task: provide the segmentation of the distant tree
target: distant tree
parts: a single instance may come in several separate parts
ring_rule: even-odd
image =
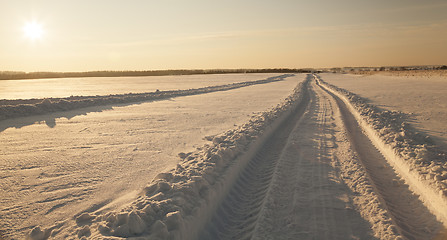
[[[340,71],[343,69],[340,68],[331,68],[330,70],[334,73],[342,72]]]

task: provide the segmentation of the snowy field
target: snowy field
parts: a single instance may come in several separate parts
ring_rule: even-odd
[[[0,99],[0,120],[36,115],[41,115],[56,112],[60,112],[89,107],[98,106],[103,106],[113,104],[128,104],[166,99],[183,96],[202,94],[221,91],[225,91],[259,84],[263,84],[272,82],[281,81],[294,74],[281,74],[283,75],[269,77],[264,79],[240,82],[196,88],[169,90],[158,90],[150,92],[136,93],[113,94],[89,96],[73,96],[61,98],[19,99]]]
[[[0,197],[1,229],[17,239],[22,238],[24,233],[36,225],[53,226],[89,209],[113,208],[132,201],[143,188],[156,174],[173,168],[179,160],[178,153],[191,151],[207,142],[204,137],[219,134],[244,123],[254,114],[272,108],[290,94],[295,86],[304,79],[306,75],[298,75],[282,81],[246,87],[232,90],[137,104],[94,107],[34,117],[15,118],[11,121],[0,121],[1,160],[0,165]],[[264,79],[275,75],[267,74],[247,75],[209,76],[204,76],[193,86],[205,86],[210,83],[235,82]],[[162,84],[164,88],[190,87],[190,85],[172,84],[169,76],[169,82]],[[136,86],[125,90],[135,91],[145,85]],[[101,88],[104,82],[100,82],[96,88]],[[198,77],[185,76],[197,80]],[[125,77],[123,84],[128,81]]]
[[[60,98],[72,96],[88,96],[147,92],[170,90],[197,88],[228,84],[238,82],[243,82],[263,79],[279,75],[277,74],[214,74],[210,75],[162,76],[128,77],[103,77],[81,78],[66,78],[44,79],[20,80],[0,80],[0,99],[21,99],[44,98]]]
[[[370,100],[372,104],[390,110],[401,111],[408,115],[412,125],[429,135],[439,144],[447,149],[447,75],[441,76],[427,73],[423,75],[419,74],[409,75],[404,72],[397,76],[369,75],[333,74],[320,74],[323,80],[357,94]]]
[[[447,153],[442,140],[446,125],[440,120],[445,112],[445,79],[430,76],[421,81],[417,79],[377,75],[365,76],[341,74],[297,74],[292,75],[261,75],[267,80],[214,92],[201,93],[193,91],[187,96],[171,95],[170,99],[159,99],[146,102],[106,105],[0,121],[1,167],[0,235],[21,239],[26,236],[33,240],[56,239],[329,239],[428,239],[439,240],[447,238]]]

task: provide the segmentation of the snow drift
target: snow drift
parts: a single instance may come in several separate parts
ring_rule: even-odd
[[[219,91],[224,91],[248,86],[273,82],[283,80],[288,77],[293,76],[293,74],[284,74],[277,76],[255,81],[249,81],[229,84],[184,90],[162,91],[158,91],[146,93],[134,93],[99,96],[74,96],[66,98],[27,99],[25,100],[2,100],[0,106],[0,120],[10,119],[11,118],[35,115],[61,111],[65,111],[87,107],[114,104],[119,104],[157,100],[175,97],[207,93]],[[21,104],[16,104],[18,102]]]
[[[319,76],[315,75],[315,77],[319,83],[328,90],[335,94],[343,100],[351,110],[359,123],[372,141],[374,145],[378,148],[400,176],[404,179],[414,192],[418,194],[423,202],[437,218],[447,226],[447,156],[445,152],[434,144],[429,137],[424,135],[413,128],[406,121],[401,112],[395,111],[381,110],[378,107],[368,103],[368,100],[346,90],[323,81]]]

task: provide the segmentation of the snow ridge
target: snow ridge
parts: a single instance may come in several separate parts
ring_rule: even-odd
[[[157,100],[175,97],[200,94],[220,91],[224,91],[253,85],[281,81],[288,77],[293,76],[293,74],[285,74],[260,80],[243,82],[192,89],[180,90],[160,91],[145,93],[134,93],[98,96],[74,96],[66,98],[54,98],[38,99],[16,100],[10,101],[6,100],[2,100],[2,104],[0,104],[0,120],[48,113],[53,112],[64,111],[94,106],[98,106],[112,104],[119,104]],[[22,104],[12,104],[15,102],[19,102]]]
[[[181,160],[177,167],[168,172],[158,174],[135,201],[120,211],[106,212],[85,212],[76,217],[76,225],[69,227],[67,236],[56,236],[66,238],[117,239],[132,237],[140,237],[152,239],[196,239],[199,232],[209,219],[232,185],[239,173],[267,139],[278,127],[297,107],[303,98],[303,90],[311,79],[310,74],[305,81],[300,83],[289,97],[272,109],[251,118],[248,123],[235,129],[229,130],[217,136],[208,138],[211,142],[193,152],[179,154]]]
[[[445,152],[434,144],[428,136],[425,136],[410,126],[405,120],[401,112],[382,110],[376,106],[368,103],[368,100],[346,90],[325,82],[319,76],[315,75],[315,77],[319,83],[328,90],[340,97],[347,105],[351,109],[360,125],[376,147],[380,150],[387,160],[412,189],[416,193],[418,194],[423,202],[444,225],[447,226],[447,156]]]

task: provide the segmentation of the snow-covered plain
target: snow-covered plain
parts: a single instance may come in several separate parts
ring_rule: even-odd
[[[80,78],[65,78],[43,79],[21,80],[0,80],[0,99],[7,99],[58,98],[62,98],[72,96],[88,96],[147,92],[171,90],[197,88],[228,84],[232,83],[258,80],[279,75],[277,74],[266,74],[223,74],[201,75],[150,76],[140,77],[102,77]]]
[[[446,122],[447,116],[447,75],[426,74],[426,76],[418,74],[413,75],[405,75],[404,71],[400,76],[368,75],[336,74],[320,74],[323,80],[357,94],[370,100],[372,104],[388,110],[400,111],[406,114],[410,123],[421,131],[431,136],[436,143],[447,149],[447,126]]]
[[[325,81],[326,74],[318,75],[281,76],[278,80],[216,92],[134,104],[117,104],[1,121],[0,140],[9,143],[0,154],[8,159],[2,163],[0,184],[6,188],[2,193],[0,234],[23,237],[25,233],[32,240],[56,239],[343,239],[444,239],[447,235],[447,168],[445,151],[417,128],[411,127],[404,113],[378,108],[367,99]]]
[[[143,188],[157,174],[175,167],[179,160],[178,153],[191,151],[207,142],[204,138],[218,134],[248,121],[253,114],[265,111],[274,106],[290,94],[295,86],[304,79],[306,75],[298,75],[282,81],[252,86],[226,91],[123,106],[117,105],[86,108],[32,117],[24,117],[0,121],[1,160],[0,165],[0,197],[0,229],[9,236],[19,239],[32,228],[37,225],[55,228],[55,233],[76,215],[87,210],[114,209],[132,201]],[[267,74],[248,77],[254,81],[272,76]],[[247,75],[241,75],[239,79],[232,76],[232,81],[242,82],[247,80]],[[208,85],[210,75],[200,84]],[[170,88],[178,88],[177,84]]]
[[[62,98],[27,99],[6,100],[8,99],[0,100],[0,120],[35,115],[40,115],[52,112],[59,112],[95,106],[102,106],[112,104],[126,104],[138,102],[151,101],[183,96],[194,95],[220,91],[225,91],[258,84],[262,84],[271,82],[280,81],[287,77],[291,77],[291,74],[282,74],[284,75],[270,77],[265,79],[240,82],[231,83],[222,85],[209,86],[197,88],[170,90],[158,90],[150,92],[136,93],[115,94],[88,96],[73,96]]]

